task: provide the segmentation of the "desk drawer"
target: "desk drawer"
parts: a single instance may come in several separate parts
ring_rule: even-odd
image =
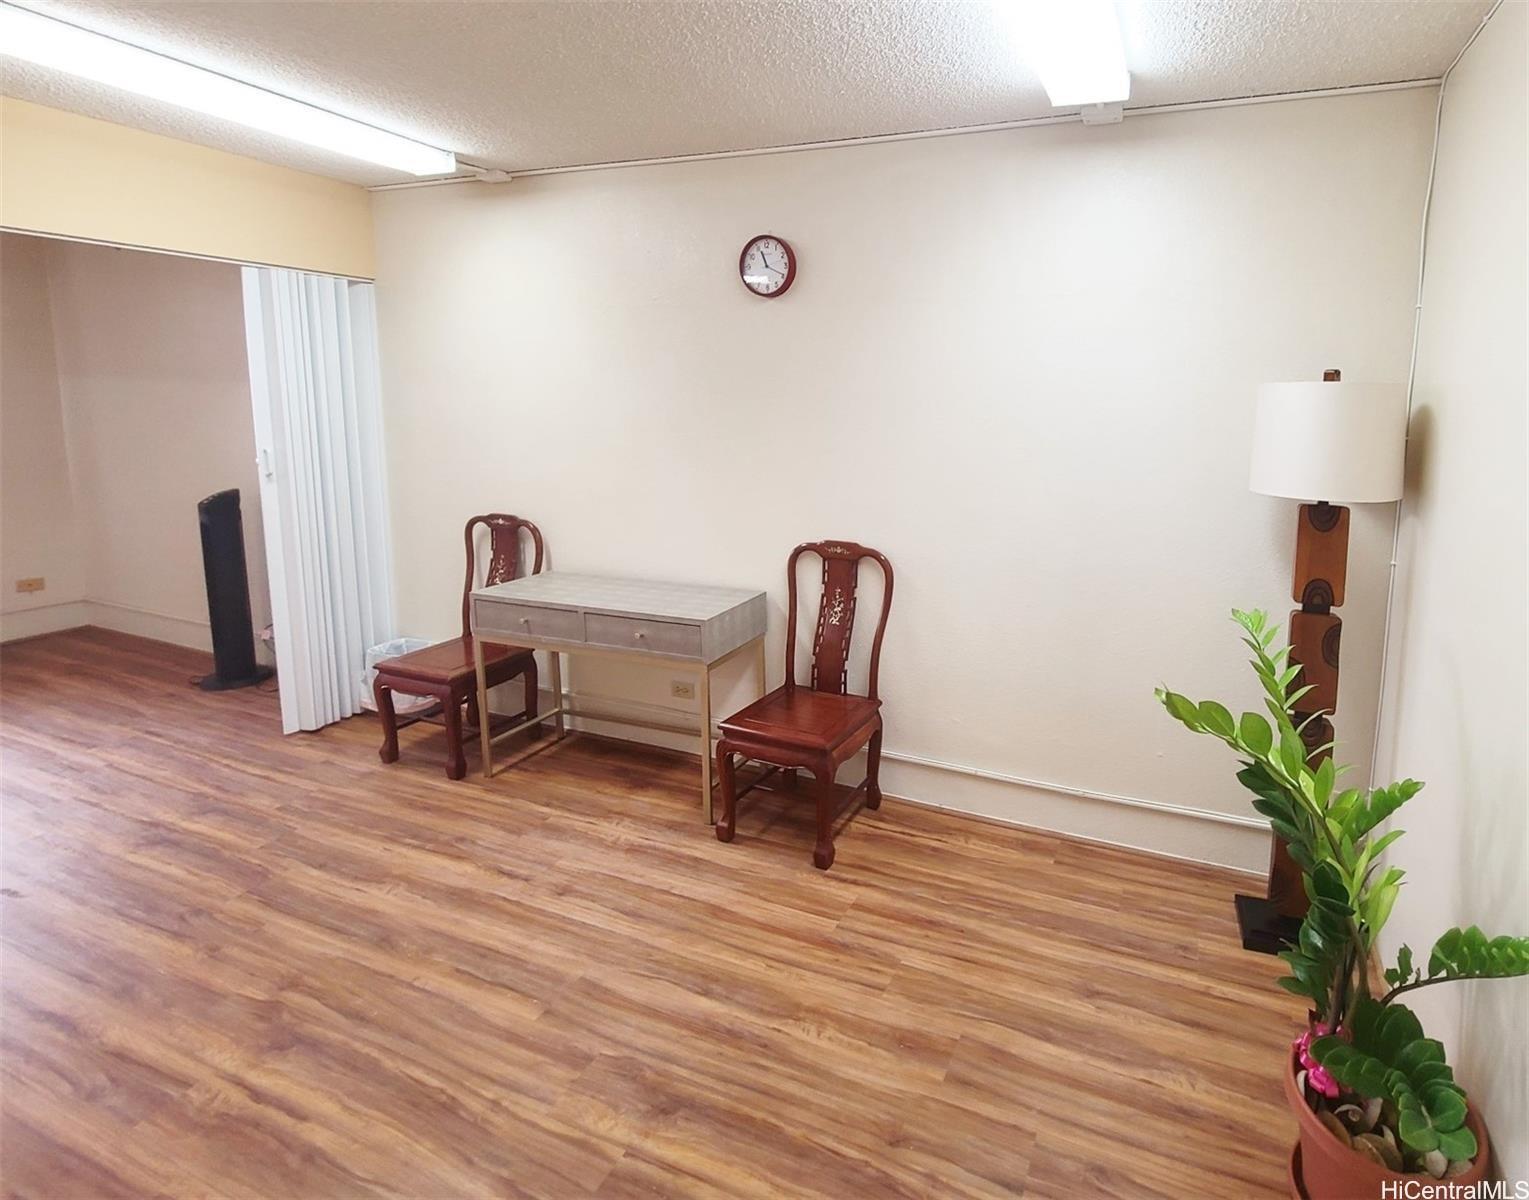
[[[696,625],[587,613],[585,625],[586,640],[593,644],[631,649],[659,654],[701,657],[701,629]]]
[[[582,617],[579,610],[476,600],[475,605],[476,628],[485,635],[513,637],[518,634],[533,637],[557,639],[577,642],[583,640]]]

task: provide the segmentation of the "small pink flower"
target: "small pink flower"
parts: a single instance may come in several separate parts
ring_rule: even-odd
[[[1310,1053],[1311,1042],[1319,1037],[1325,1036],[1331,1031],[1325,1023],[1317,1022],[1291,1045],[1301,1065],[1307,1072],[1306,1082],[1313,1090],[1330,1099],[1336,1099],[1339,1095],[1340,1089],[1338,1084]]]

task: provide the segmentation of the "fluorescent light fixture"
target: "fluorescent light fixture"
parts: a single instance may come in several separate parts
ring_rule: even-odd
[[[169,58],[13,5],[0,4],[0,55],[9,56],[353,158],[420,176],[451,174],[457,167],[453,154],[210,71]]]
[[[1129,98],[1130,84],[1118,15],[1112,0],[998,0],[1016,33],[1020,52],[1039,76],[1054,108],[1122,102]]]

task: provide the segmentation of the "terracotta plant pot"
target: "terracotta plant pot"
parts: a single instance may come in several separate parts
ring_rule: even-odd
[[[1318,1119],[1295,1083],[1299,1065],[1293,1054],[1288,1057],[1284,1074],[1284,1086],[1287,1100],[1297,1120],[1299,1132],[1298,1154],[1292,1157],[1293,1195],[1311,1200],[1380,1200],[1382,1183],[1412,1179],[1434,1182],[1429,1175],[1391,1172],[1340,1142]],[[1449,1180],[1462,1185],[1478,1183],[1486,1177],[1490,1156],[1487,1132],[1474,1106],[1468,1108],[1467,1125],[1477,1138],[1478,1150],[1469,1170]]]

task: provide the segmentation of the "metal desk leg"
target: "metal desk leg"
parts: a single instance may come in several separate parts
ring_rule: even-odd
[[[756,639],[756,671],[759,697],[763,699],[767,690],[766,657],[764,637]]]
[[[488,779],[493,775],[490,726],[483,643],[481,637],[474,636],[474,658],[476,677],[477,708],[480,731],[480,744],[483,776]]]
[[[711,670],[709,665],[703,665],[698,672],[698,693],[701,727],[701,782],[704,820],[708,824],[713,824],[712,753],[712,721],[710,687]]]
[[[557,714],[555,720],[556,737],[560,739],[566,734],[564,707],[564,698],[561,675],[561,656],[559,650],[553,649],[548,652],[550,667],[550,673],[554,707]]]

